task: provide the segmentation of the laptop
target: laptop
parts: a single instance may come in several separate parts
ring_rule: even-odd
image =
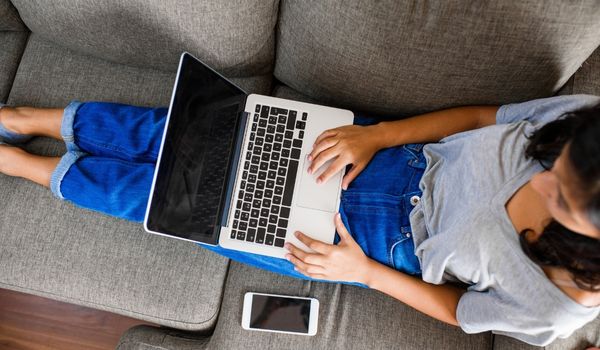
[[[353,123],[354,116],[351,111],[256,94],[249,94],[188,53],[182,53],[166,122],[144,222],[145,230],[152,233],[208,245],[218,245],[224,248],[281,258],[285,255],[284,243],[289,242],[308,252],[314,252],[292,234],[298,230],[317,240],[332,244],[335,236],[334,216],[339,207],[342,176],[341,171],[324,184],[316,184],[316,178],[329,166],[328,162],[313,174],[308,174],[307,169],[310,163],[307,158],[317,137],[325,130]]]

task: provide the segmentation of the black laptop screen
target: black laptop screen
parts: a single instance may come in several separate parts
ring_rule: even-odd
[[[172,105],[161,157],[147,219],[147,226],[149,230],[201,242],[216,244],[223,208],[226,204],[231,158],[235,156],[234,147],[241,112],[243,112],[246,96],[244,92],[189,55],[183,54],[178,80]]]

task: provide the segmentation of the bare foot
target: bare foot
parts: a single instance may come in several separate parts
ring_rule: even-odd
[[[11,146],[4,144],[0,144],[0,172],[6,175],[24,178],[49,188],[52,174],[56,168],[61,158],[59,157],[49,157],[34,155],[27,152],[17,147]]]

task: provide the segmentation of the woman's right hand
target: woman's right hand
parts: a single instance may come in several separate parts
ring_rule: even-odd
[[[332,129],[326,130],[318,136],[313,146],[313,150],[308,156],[308,160],[312,162],[308,169],[309,174],[313,173],[329,160],[336,158],[322,174],[317,179],[317,183],[327,182],[334,174],[342,170],[348,165],[353,164],[350,170],[344,177],[342,181],[342,187],[345,191],[348,186],[368,164],[376,152],[382,148],[378,145],[378,140],[381,136],[376,125],[364,126],[352,125],[348,125]]]

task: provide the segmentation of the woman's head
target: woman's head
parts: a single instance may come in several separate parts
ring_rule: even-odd
[[[535,175],[531,181],[531,185],[544,199],[553,219],[536,242],[528,243],[521,234],[521,242],[525,250],[532,259],[540,264],[565,268],[571,272],[576,283],[583,289],[592,290],[600,290],[600,105],[593,109],[571,113],[560,119],[546,125],[534,133],[525,154],[541,162],[547,170]]]

